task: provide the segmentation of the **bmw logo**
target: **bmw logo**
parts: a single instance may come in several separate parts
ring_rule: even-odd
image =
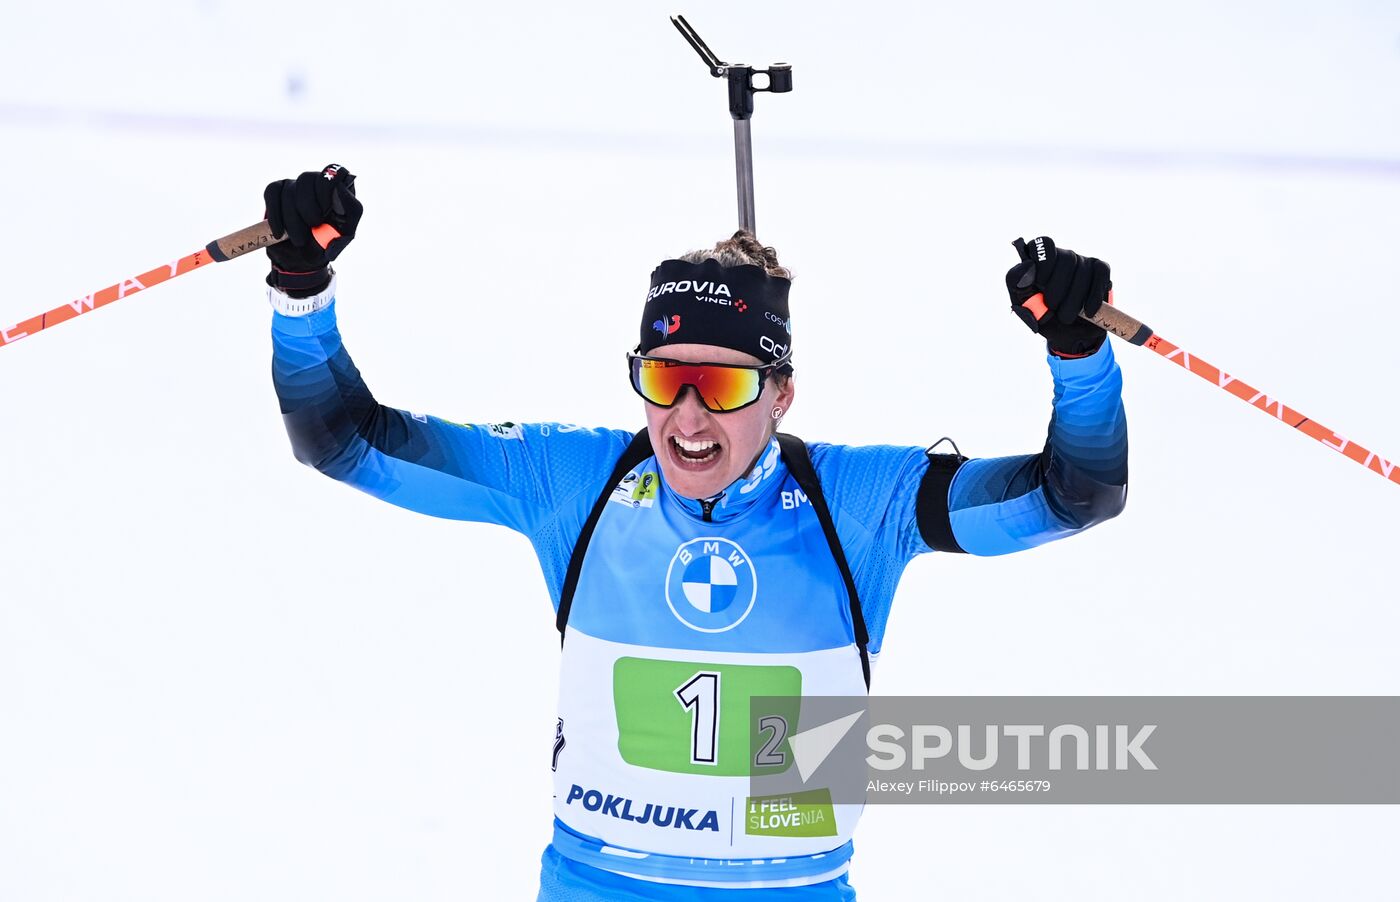
[[[749,615],[756,598],[757,583],[751,560],[739,545],[727,539],[709,537],[691,540],[679,546],[669,565],[666,580],[667,603],[674,615],[687,626],[697,631],[715,633],[733,629]]]

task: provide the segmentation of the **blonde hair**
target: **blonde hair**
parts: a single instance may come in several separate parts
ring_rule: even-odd
[[[696,263],[714,260],[725,266],[755,265],[763,268],[767,275],[789,279],[793,278],[790,270],[779,264],[777,252],[774,248],[763,246],[750,231],[739,229],[730,238],[718,241],[712,249],[691,251],[677,259],[685,262]]]

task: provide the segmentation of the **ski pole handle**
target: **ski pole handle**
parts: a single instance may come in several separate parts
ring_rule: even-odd
[[[43,313],[0,330],[0,348],[50,327],[74,318],[212,262],[224,262],[284,240],[274,236],[268,222],[260,222],[215,240],[202,249],[88,295],[82,296]],[[323,248],[342,234],[329,224],[323,224],[312,229],[312,236]]]
[[[1106,301],[1093,316],[1079,315],[1110,333],[1136,345],[1144,345],[1154,334],[1152,329],[1137,319],[1113,307],[1113,292],[1110,290]],[[1037,321],[1048,313],[1043,294],[1037,293],[1023,302],[1022,306],[1031,312]]]
[[[279,238],[274,236],[268,222],[264,220],[211,242],[204,248],[214,262],[225,262],[247,253],[285,240],[286,236]],[[323,249],[342,234],[330,224],[322,224],[312,229],[312,235]]]
[[[1113,302],[1112,290],[1110,291],[1107,300],[1092,317],[1083,317],[1109,332],[1135,345],[1143,345],[1154,335],[1153,330],[1144,323],[1112,306]]]

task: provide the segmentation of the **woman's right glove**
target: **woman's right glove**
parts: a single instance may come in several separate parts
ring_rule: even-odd
[[[331,164],[319,171],[303,173],[294,180],[286,179],[269,183],[264,191],[265,215],[275,236],[287,235],[287,240],[266,247],[272,266],[266,282],[294,299],[317,295],[328,287],[332,272],[330,264],[353,239],[363,210],[354,190],[355,176],[338,164]]]
[[[1093,316],[1108,299],[1112,286],[1108,264],[1096,258],[1083,257],[1068,249],[1057,248],[1049,237],[1037,237],[1029,244],[1018,238],[1013,243],[1022,259],[1006,273],[1006,282],[1013,310],[1031,330],[1044,336],[1051,353],[1063,358],[1085,357],[1097,351],[1105,339],[1105,330],[1080,316]],[[1025,302],[1037,295],[1041,296],[1042,305],[1026,306]]]

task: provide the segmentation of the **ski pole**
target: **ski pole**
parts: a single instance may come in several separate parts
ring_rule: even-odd
[[[740,228],[756,235],[752,146],[750,123],[754,110],[753,94],[757,92],[786,93],[792,91],[792,66],[785,63],[773,63],[768,70],[757,69],[742,63],[731,64],[720,60],[703,41],[683,16],[671,16],[672,23],[701,58],[713,76],[726,78],[728,83],[729,109],[734,125],[736,180]],[[754,75],[766,76],[768,87],[755,87]]]
[[[1395,483],[1400,483],[1400,466],[1386,459],[1287,406],[1281,401],[1262,392],[1160,336],[1142,322],[1112,306],[1114,296],[1110,290],[1107,302],[1091,317],[1084,317],[1109,332],[1135,345],[1144,346],[1192,373],[1226,391],[1255,408],[1272,415],[1285,424],[1294,428],[1369,470]],[[1042,294],[1036,294],[1023,303],[1038,319],[1048,312]]]
[[[286,240],[274,236],[266,220],[210,242],[202,249],[93,293],[83,296],[0,331],[0,348],[4,346],[178,276],[185,274],[212,262],[225,262],[250,252]],[[323,248],[341,234],[333,227],[324,223],[311,231],[316,240]]]

